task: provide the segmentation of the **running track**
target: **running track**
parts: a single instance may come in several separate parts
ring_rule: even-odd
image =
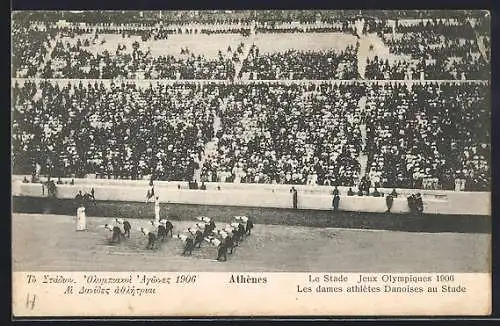
[[[157,252],[152,252],[145,249],[147,238],[136,230],[141,226],[150,227],[145,219],[130,219],[132,226],[131,239],[115,246],[108,244],[109,232],[97,227],[111,221],[111,218],[87,217],[88,231],[76,232],[74,218],[70,216],[14,213],[12,219],[13,245],[13,271],[172,271],[235,272],[434,272],[489,272],[490,235],[475,233],[428,233],[307,227],[257,224],[252,233],[226,262],[215,262],[216,249],[205,243],[189,257],[181,257],[182,243],[176,239],[168,239]],[[197,221],[174,221],[174,234],[185,230]]]

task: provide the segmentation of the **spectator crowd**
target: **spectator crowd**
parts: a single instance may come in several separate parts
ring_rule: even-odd
[[[134,83],[105,85],[76,83],[62,86],[48,82],[35,83],[26,82],[22,87],[16,84],[13,88],[13,147],[14,173],[30,173],[35,158],[46,163],[46,171],[58,176],[73,174],[80,177],[93,173],[105,177],[136,178],[150,174],[161,180],[188,180],[192,175],[206,142],[212,138],[214,111],[218,102],[214,96],[216,88],[207,87],[197,92],[197,85],[151,85],[145,88],[137,87]]]
[[[401,59],[396,62],[391,62],[387,59],[377,58],[368,61],[367,74],[364,76],[368,79],[420,79],[421,73],[426,80],[448,80],[461,79],[486,80],[490,78],[490,67],[488,53],[481,53],[478,42],[485,42],[486,47],[490,46],[487,38],[479,40],[476,34],[476,29],[466,19],[456,20],[449,20],[434,19],[425,22],[421,21],[413,24],[404,24],[396,22],[394,28],[389,28],[385,22],[371,22],[366,25],[366,31],[377,32],[387,46],[392,54],[398,55]],[[477,25],[477,30],[481,31],[481,25]]]
[[[367,105],[366,110],[367,142],[365,151],[368,156],[368,173],[376,185],[388,187],[422,188],[422,181],[427,178],[438,178],[440,184],[445,188],[453,190],[455,179],[466,179],[470,189],[486,190],[489,182],[490,122],[490,104],[488,88],[480,85],[457,85],[445,84],[414,84],[411,90],[404,84],[379,86],[375,84],[367,86]]]
[[[249,36],[253,27],[257,33],[332,32],[352,34],[358,36],[360,25],[364,34],[376,32],[397,60],[384,57],[367,58],[365,79],[383,80],[408,79],[445,80],[462,79],[485,80],[490,79],[489,38],[485,33],[486,18],[472,21],[465,19],[445,19],[419,20],[411,23],[363,18],[335,19],[326,17],[300,16],[298,23],[290,20],[267,21],[265,15],[252,26],[248,21],[233,21],[210,24],[172,22],[168,24],[147,22],[131,24],[63,24],[22,21],[15,21],[13,25],[13,77],[69,78],[190,79],[217,79],[230,80],[241,77],[245,71],[260,79],[358,79],[358,46],[350,45],[341,50],[309,51],[288,50],[284,52],[260,53],[255,43],[247,57],[240,58],[241,53],[221,51],[218,57],[212,59],[183,48],[180,56],[152,54],[151,47],[155,41],[166,40],[171,34],[227,34]],[[116,47],[97,53],[89,48],[105,44],[114,35],[120,35],[124,43],[118,42]],[[241,61],[243,66],[237,77],[237,67]],[[132,36],[138,39],[130,45],[128,41]]]
[[[196,55],[187,49],[182,49],[180,58],[172,55],[161,55],[154,58],[151,54],[151,49],[142,49],[139,41],[132,42],[131,49],[127,49],[126,45],[118,44],[115,52],[111,53],[107,50],[95,54],[85,49],[89,44],[88,40],[81,42],[79,38],[75,46],[58,40],[51,54],[51,58],[43,69],[42,78],[103,79],[114,79],[118,78],[133,79],[233,79],[235,72],[234,64],[231,58],[224,57],[220,51],[218,59],[208,59],[201,55]]]
[[[13,87],[13,124],[14,168],[17,173],[30,173],[35,158],[44,159],[55,175],[96,173],[103,176],[137,178],[153,174],[160,180],[191,180],[196,169],[201,168],[202,181],[336,185],[353,186],[365,172],[372,182],[372,186],[421,188],[424,178],[438,178],[443,187],[452,189],[455,178],[464,178],[471,189],[486,189],[489,185],[490,162],[489,105],[488,89],[485,85],[414,84],[411,89],[405,84],[366,85],[355,82],[344,84],[279,84],[257,83],[228,85],[215,83],[205,85],[180,83],[139,86],[132,82],[106,85],[77,83],[63,86],[42,81],[38,84],[30,82]],[[215,138],[216,150],[202,161],[205,145]],[[363,152],[368,157],[367,170],[361,171],[360,156]],[[363,147],[361,124],[366,124],[366,143]],[[361,96],[366,96],[366,107],[359,106]],[[220,117],[220,126],[214,126],[215,117]]]
[[[218,143],[217,156],[206,161],[203,167],[209,181],[221,181],[262,183],[315,184],[332,184],[337,183],[353,185],[360,172],[360,166],[357,159],[361,149],[361,143],[359,126],[360,117],[357,105],[363,89],[354,85],[331,85],[323,84],[318,86],[290,85],[271,86],[264,83],[235,87],[227,94],[226,105],[221,111],[222,127],[217,133]]]
[[[248,57],[244,61],[240,76],[244,73],[248,73],[252,75],[251,79],[269,80],[290,79],[298,80],[305,79],[316,79],[320,80],[335,79],[356,79],[358,76],[356,47],[352,46],[347,46],[345,50],[339,52],[334,50],[324,51],[303,51],[291,50],[281,53],[274,53],[262,54],[257,46],[253,45],[250,49]]]
[[[367,183],[374,187],[422,188],[427,179],[436,179],[444,189],[454,189],[456,179],[465,179],[468,190],[488,190],[490,185],[490,99],[488,83],[459,83],[452,80],[490,80],[489,37],[481,18],[474,24],[465,18],[420,20],[411,24],[365,17],[362,34],[377,33],[392,56],[367,56],[363,77],[358,71],[360,43],[343,48],[318,51],[290,50],[264,53],[246,37],[254,27],[256,33],[339,32],[359,36],[358,17],[339,19],[313,13],[287,16],[263,12],[256,20],[249,16],[207,23],[204,14],[188,24],[171,17],[168,23],[146,21],[128,24],[68,24],[61,26],[53,22],[15,21],[12,26],[12,77],[29,79],[12,82],[12,119],[13,173],[30,174],[40,166],[44,174],[81,177],[89,173],[105,177],[138,179],[150,175],[159,180],[194,181],[196,172],[200,172],[201,181],[333,185],[364,188]],[[177,55],[159,53],[151,49],[155,41],[166,40],[174,34],[220,34],[237,34],[235,46],[220,50],[215,57],[207,57],[184,46]],[[206,144],[214,143],[213,152],[205,153]],[[117,43],[107,44],[111,34]],[[438,83],[424,80],[447,80]]]

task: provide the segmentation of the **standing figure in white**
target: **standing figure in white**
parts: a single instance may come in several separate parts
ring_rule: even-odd
[[[85,208],[82,203],[78,209],[77,208],[76,225],[76,231],[83,231],[87,229],[86,226],[86,221]]]

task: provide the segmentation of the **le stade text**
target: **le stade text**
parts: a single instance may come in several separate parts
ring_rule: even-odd
[[[313,277],[312,275],[309,275],[308,280],[310,282],[319,282],[323,281],[325,283],[341,283],[348,282],[348,277],[344,275],[336,275],[324,274],[322,278],[318,276]],[[333,292],[335,293],[342,292],[342,287],[335,287],[318,285],[315,289],[317,293],[318,292]],[[297,286],[297,292],[304,292],[309,293],[313,291],[312,287],[305,287]]]

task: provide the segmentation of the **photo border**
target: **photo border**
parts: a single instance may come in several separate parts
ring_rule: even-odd
[[[56,10],[89,9],[100,10],[157,10],[232,9],[357,9],[409,9],[491,9],[492,22],[491,71],[492,69],[491,89],[492,109],[491,113],[492,139],[492,217],[492,258],[493,312],[492,317],[454,318],[423,318],[415,316],[397,317],[382,317],[378,316],[356,317],[344,316],[290,317],[286,316],[260,317],[212,317],[208,318],[201,316],[174,318],[163,317],[141,318],[126,317],[106,318],[83,318],[79,317],[65,318],[54,318],[50,317],[36,318],[13,317],[11,299],[12,292],[11,271],[11,259],[3,266],[7,268],[6,277],[2,278],[11,292],[3,291],[8,297],[5,307],[9,307],[11,321],[18,321],[23,322],[40,319],[41,323],[59,321],[80,320],[81,323],[110,321],[123,323],[132,322],[156,322],[167,321],[171,322],[216,321],[221,323],[230,322],[262,322],[279,321],[294,322],[313,321],[317,322],[334,321],[348,322],[371,321],[405,321],[409,320],[418,322],[433,320],[440,321],[447,320],[478,320],[499,319],[500,315],[499,296],[499,283],[497,271],[498,255],[496,248],[496,239],[499,232],[498,219],[500,196],[497,192],[499,173],[494,162],[500,162],[499,152],[494,145],[500,136],[500,132],[492,126],[500,125],[498,109],[500,105],[500,93],[494,90],[500,90],[495,72],[497,71],[496,55],[499,44],[495,32],[498,28],[499,3],[492,1],[469,1],[421,0],[411,6],[409,2],[399,3],[388,1],[359,1],[354,4],[352,1],[335,1],[335,8],[328,1],[306,2],[301,3],[311,5],[306,7],[284,1],[273,3],[273,7],[264,7],[255,3],[243,2],[238,2],[238,6],[224,2],[212,1],[208,4],[182,2],[176,6],[169,2],[169,7],[159,1],[140,1],[125,0],[109,2],[98,0],[75,1],[63,0],[57,1],[13,0],[11,4],[11,10],[38,10],[47,9]],[[2,247],[10,249],[8,257],[12,258],[11,245],[11,232],[1,238],[9,244]],[[1,222],[9,224],[2,227],[2,231],[11,230],[11,221],[4,218]],[[10,197],[10,182],[8,182],[7,203],[3,206],[11,208]],[[10,181],[10,154],[5,171],[8,171]],[[8,137],[8,144],[10,149],[10,123],[7,129]],[[10,38],[10,11],[7,30]],[[10,108],[10,90],[6,97]]]

